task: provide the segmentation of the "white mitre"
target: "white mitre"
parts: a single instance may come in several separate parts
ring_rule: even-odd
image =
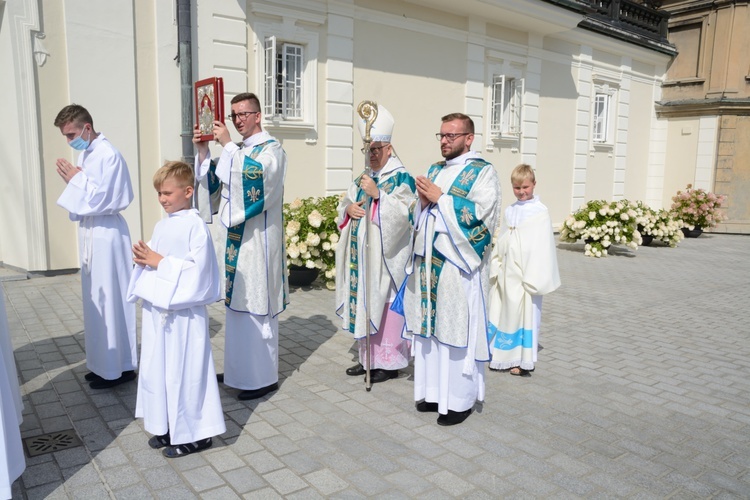
[[[383,142],[390,143],[395,122],[393,117],[389,111],[382,105],[377,106],[378,111],[376,119],[372,125],[370,134],[372,142]],[[363,141],[365,138],[365,128],[366,124],[364,119],[360,117],[358,123],[358,128]]]

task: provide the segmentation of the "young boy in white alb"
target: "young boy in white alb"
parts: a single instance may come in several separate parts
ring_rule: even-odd
[[[536,183],[534,171],[529,165],[520,164],[511,172],[511,182],[517,201],[505,209],[500,234],[495,238],[490,267],[489,319],[489,332],[492,354],[490,368],[497,370],[509,370],[511,375],[529,376],[537,360],[539,329],[541,318],[542,296],[557,289],[560,285],[554,236],[549,211],[533,193]]]
[[[146,431],[155,435],[148,441],[151,448],[164,448],[163,453],[168,459],[186,455],[211,447],[213,436],[221,434],[226,430],[212,355],[208,326],[209,318],[206,305],[217,301],[220,296],[220,284],[214,248],[208,229],[196,210],[191,208],[194,180],[192,168],[183,162],[168,162],[155,173],[153,183],[158,193],[159,201],[169,216],[156,224],[151,241],[147,244],[141,241],[133,246],[135,266],[128,291],[128,301],[143,300],[141,356],[135,417],[143,417]]]

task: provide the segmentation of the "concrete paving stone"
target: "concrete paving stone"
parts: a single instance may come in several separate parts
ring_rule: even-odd
[[[316,457],[322,464],[335,471],[345,476],[359,470],[363,469],[363,464],[358,460],[358,456],[354,457],[340,452],[330,452],[332,453],[321,454]]]
[[[287,495],[285,495],[285,499],[290,500],[306,500],[321,499],[328,498],[321,495],[312,487],[306,488]]]
[[[100,417],[98,412],[95,417],[78,420],[75,423],[76,429],[80,436],[85,437],[96,434],[106,434],[111,437],[107,423]]]
[[[68,495],[65,493],[65,489],[62,482],[58,481],[31,488],[25,488],[24,491],[28,500],[41,500],[45,499],[56,500],[69,499]],[[21,495],[16,494],[16,487],[21,483],[15,482],[13,490],[13,498],[21,498]]]
[[[709,483],[708,484],[678,472],[673,471],[664,475],[661,479],[665,482],[681,488],[705,498],[715,494],[719,489],[716,485]]]
[[[263,477],[280,495],[287,495],[291,493],[302,489],[308,486],[308,484],[296,474],[290,470],[286,469],[281,469],[263,475]]]
[[[186,485],[179,485],[156,491],[154,493],[154,497],[158,499],[171,500],[189,500],[198,499],[199,495],[194,492]]]
[[[474,486],[448,470],[442,470],[427,476],[426,479],[434,484],[444,491],[455,497],[460,497],[465,495],[474,488]]]
[[[31,466],[36,465],[48,463],[54,461],[54,458],[52,454],[41,454],[43,455],[38,455],[34,457],[25,457],[26,464],[27,468]]]
[[[114,392],[110,390],[90,390],[90,388],[88,393],[92,403],[98,408],[101,408],[113,405],[120,404],[120,400]]]
[[[153,495],[146,485],[142,484],[136,484],[113,492],[114,497],[118,500],[149,500],[153,498]]]
[[[307,427],[298,422],[293,420],[291,423],[285,424],[278,426],[280,433],[284,435],[294,442],[315,437],[315,433]]]
[[[61,380],[59,381],[54,381],[53,384],[55,386],[55,390],[62,395],[63,394],[70,394],[75,393],[81,390],[81,387],[77,381],[73,380]]]
[[[384,496],[386,492],[392,490],[392,486],[388,483],[382,480],[380,475],[374,473],[366,468],[352,473],[347,476],[349,483],[355,487],[356,491],[366,496]],[[348,490],[345,490],[339,493],[342,495]]]
[[[260,474],[263,474],[283,468],[284,464],[277,458],[267,451],[264,450],[244,456],[244,458],[253,469]]]
[[[384,478],[392,484],[395,488],[411,497],[414,497],[435,486],[433,483],[419,476],[410,470],[402,469],[391,474],[386,475]]]
[[[588,498],[592,493],[598,489],[597,486],[588,481],[587,478],[576,477],[563,473],[556,473],[548,476],[545,479],[578,497]]]
[[[305,480],[317,490],[321,494],[326,497],[332,494],[345,489],[349,486],[348,482],[340,477],[328,468],[309,473],[303,476]]]
[[[42,432],[45,433],[58,432],[56,431],[66,430],[71,428],[71,424],[69,419],[66,414],[63,416],[58,416],[44,419],[40,419],[40,424]]]
[[[59,401],[55,401],[50,403],[35,405],[35,409],[39,417],[43,420],[49,419],[49,418],[62,416],[67,414],[63,405]]]
[[[291,417],[281,410],[277,408],[270,409],[272,410],[262,412],[261,417],[267,422],[274,427],[278,427],[291,422],[295,422],[295,420]]]
[[[32,392],[29,396],[30,402],[34,407],[48,403],[59,402],[59,396],[55,391],[50,389],[51,390],[43,390]]]
[[[203,452],[205,458],[212,466],[216,471],[220,473],[247,466],[246,462],[236,455],[234,451],[228,447],[217,450],[215,444],[209,451]]]
[[[558,487],[540,476],[524,470],[518,473],[510,475],[505,478],[507,481],[515,485],[520,489],[528,493],[537,497],[547,497],[556,496],[560,493]]]
[[[233,439],[227,439],[227,446],[231,446],[233,451],[239,456],[245,456],[263,450],[262,446],[256,439],[245,433],[244,433]]]
[[[26,488],[32,488],[41,485],[53,482],[57,482],[63,479],[60,471],[54,462],[50,461],[35,465],[27,465],[27,466],[22,476],[23,483]]]
[[[157,467],[151,467],[143,469],[141,473],[147,485],[153,490],[161,490],[183,484],[183,478],[170,466],[165,464]]]
[[[128,458],[123,451],[123,450],[118,447],[108,447],[108,448],[100,451],[95,455],[94,459],[98,467],[103,470],[105,469],[123,465],[129,462]]]
[[[128,419],[125,421],[131,421],[133,418],[134,412],[122,405],[113,405],[105,407],[99,409],[100,414],[107,422],[118,421],[116,420]]]
[[[464,477],[477,469],[477,464],[472,461],[453,453],[446,453],[434,459],[435,464],[460,476]],[[486,457],[491,457],[488,453]]]
[[[136,433],[124,434],[120,433],[115,439],[114,441],[121,450],[127,454],[135,453],[144,449],[144,445],[148,442],[141,431]]]
[[[172,459],[165,459],[167,464],[171,465],[176,470],[181,473],[183,473],[190,470],[209,465],[202,453],[194,453],[192,454]]]
[[[101,473],[104,478],[106,484],[113,490],[118,490],[143,481],[142,477],[138,472],[135,467],[129,465],[120,467],[102,470]]]
[[[58,466],[62,469],[88,464],[92,459],[86,449],[82,446],[57,451],[52,454]]]
[[[658,455],[660,451],[641,442],[636,441],[632,439],[621,439],[616,442],[616,446],[624,449],[634,454],[646,459],[652,459]],[[649,442],[651,440],[647,439],[645,441]]]
[[[680,488],[666,481],[662,478],[658,478],[650,474],[640,471],[636,471],[629,474],[624,474],[621,478],[629,483],[661,498],[667,498],[675,494]]]
[[[88,500],[96,498],[107,498],[109,495],[109,491],[105,486],[100,484],[101,485],[92,485],[69,491],[68,494],[69,498],[75,500]]]
[[[214,500],[237,499],[242,498],[235,493],[232,489],[227,486],[223,486],[212,490],[201,492],[201,500]]]
[[[301,450],[280,456],[280,460],[290,469],[298,475],[304,475],[321,469],[324,466],[318,461],[316,457],[307,450]]]
[[[267,487],[268,483],[251,469],[243,468],[245,469],[236,469],[223,473],[222,476],[227,483],[232,487],[232,489],[240,494],[244,494],[258,489]]]
[[[244,431],[254,438],[258,440],[262,440],[279,434],[278,430],[265,421],[257,421],[253,422],[250,422],[244,426]]]
[[[167,465],[168,459],[162,455],[161,450],[157,450],[151,449],[147,444],[136,451],[127,454],[130,463],[135,465],[139,470],[144,471],[162,467]],[[141,440],[144,440],[145,436],[141,435]]]
[[[278,434],[269,438],[260,440],[263,447],[278,457],[282,457],[287,454],[300,450],[299,446],[287,437],[281,434]]]
[[[96,484],[97,485],[101,483],[102,476],[100,473],[92,463],[88,463],[81,466],[76,466],[68,468],[61,468],[66,490],[74,490]]]
[[[715,486],[718,490],[728,494],[736,495],[737,497],[750,498],[750,484],[744,481],[714,471],[709,471],[696,478],[702,482]]]
[[[220,475],[210,466],[206,464],[206,466],[194,468],[183,472],[182,475],[194,491],[201,492],[222,486],[224,482]],[[186,457],[181,457],[179,460]]]
[[[396,462],[380,454],[369,451],[363,453],[358,457],[358,461],[368,469],[382,476],[396,471],[400,469],[400,465]]]
[[[284,498],[271,488],[269,487],[261,490],[253,491],[242,496],[246,499],[259,500],[274,500]]]

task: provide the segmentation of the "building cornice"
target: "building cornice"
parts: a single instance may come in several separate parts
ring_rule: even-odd
[[[655,109],[658,117],[663,118],[728,115],[750,116],[750,99],[746,98],[742,99],[731,99],[722,98],[718,99],[686,100],[656,102]]]

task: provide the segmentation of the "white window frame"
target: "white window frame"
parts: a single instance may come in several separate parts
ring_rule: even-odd
[[[592,150],[599,149],[603,149],[607,150],[614,148],[615,130],[615,124],[617,101],[617,94],[619,90],[618,83],[610,80],[594,79],[592,88],[591,105],[591,111],[590,138]]]
[[[608,135],[608,124],[611,95],[601,92],[596,92],[594,98],[592,105],[592,141],[596,143],[607,143]]]
[[[285,42],[277,42],[277,37],[272,35],[265,38],[264,43],[264,113],[267,117],[299,121],[303,120],[303,107],[304,103],[303,86],[304,46],[300,44]]]
[[[505,137],[519,137],[521,133],[523,102],[525,83],[523,78],[516,78],[506,75],[493,75],[491,91],[490,136],[493,140]]]
[[[521,138],[523,127],[523,115],[525,92],[525,81],[523,74],[524,65],[521,61],[507,59],[495,62],[490,59],[488,66],[488,89],[487,100],[488,104],[487,125],[487,135],[491,141],[505,141],[518,142]]]
[[[318,95],[317,82],[318,34],[290,23],[258,23],[253,26],[256,37],[256,88],[262,91],[261,99],[263,108],[263,127],[269,129],[316,130]],[[281,60],[281,69],[277,64]]]

